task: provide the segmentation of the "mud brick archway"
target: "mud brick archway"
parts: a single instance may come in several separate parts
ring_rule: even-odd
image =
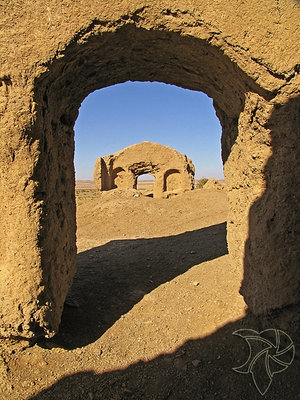
[[[216,112],[222,126],[222,154],[230,208],[227,239],[230,253],[237,268],[245,268],[241,291],[250,309],[257,314],[299,302],[299,253],[297,235],[297,206],[299,199],[299,54],[300,32],[296,29],[300,19],[299,1],[286,0],[282,9],[274,0],[252,1],[224,0],[213,2],[207,0],[185,1],[145,1],[131,0],[126,2],[54,0],[46,3],[40,0],[35,2],[7,2],[1,7],[0,102],[1,113],[0,202],[1,211],[0,262],[1,335],[28,337],[54,334],[58,329],[64,301],[74,274],[76,257],[74,175],[73,159],[74,145],[73,128],[81,102],[91,91],[130,80],[164,82],[204,92],[213,99]]]
[[[129,146],[112,155],[97,158],[94,170],[94,179],[96,187],[100,190],[110,190],[116,187],[126,189],[137,189],[137,176],[148,173],[155,177],[153,192],[153,198],[162,198],[175,193],[177,194],[194,188],[194,179],[195,169],[191,160],[184,154],[182,154],[168,146],[164,146],[160,144],[145,141],[140,143]]]

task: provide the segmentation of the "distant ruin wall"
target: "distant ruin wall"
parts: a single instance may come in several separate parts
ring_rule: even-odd
[[[153,198],[160,198],[167,197],[171,194],[177,194],[194,188],[194,179],[195,169],[192,161],[182,154],[168,146],[164,146],[159,144],[145,141],[141,143],[130,146],[112,155],[100,157],[96,160],[94,172],[94,179],[96,187],[101,191],[110,190],[116,188],[131,188],[136,189],[138,177],[143,174],[150,174],[155,177]]]

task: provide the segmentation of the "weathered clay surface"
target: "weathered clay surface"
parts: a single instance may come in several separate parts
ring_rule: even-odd
[[[243,294],[251,310],[258,314],[282,306],[299,302],[299,214],[299,103],[300,5],[298,0],[234,0],[230,1],[134,0],[119,2],[93,0],[79,1],[63,0],[14,2],[3,0],[0,7],[1,22],[0,47],[0,111],[1,115],[0,146],[0,263],[1,335],[31,337],[35,335],[52,335],[58,328],[64,300],[71,283],[75,267],[75,212],[73,155],[74,147],[73,128],[81,102],[91,91],[129,80],[161,81],[204,92],[214,99],[214,106],[223,128],[222,153],[230,209],[227,234],[229,250],[237,268],[244,268]]]
[[[100,157],[96,160],[94,172],[94,179],[96,187],[100,190],[110,190],[115,188],[126,189],[137,189],[137,178],[143,174],[150,174],[155,177],[153,193],[153,198],[161,198],[166,197],[172,193],[177,194],[194,188],[194,178],[195,170],[192,161],[182,154],[168,146],[164,146],[159,144],[145,141],[141,143],[130,146],[112,155]]]

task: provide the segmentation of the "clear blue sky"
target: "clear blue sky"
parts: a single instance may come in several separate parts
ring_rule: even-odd
[[[191,158],[195,166],[196,172],[196,178],[207,177],[214,177],[218,179],[223,179],[223,171],[221,159],[221,127],[210,98],[201,92],[187,90],[171,85],[155,82],[126,82],[126,83],[108,87],[91,93],[82,103],[75,126],[75,161],[76,179],[93,179],[93,170],[96,157],[115,153],[123,148],[146,140],[170,146]]]

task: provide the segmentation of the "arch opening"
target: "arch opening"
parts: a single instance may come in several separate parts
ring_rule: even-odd
[[[202,92],[184,89],[177,86],[156,82],[134,82],[123,83],[95,91],[85,98],[79,109],[79,115],[74,126],[75,136],[75,168],[76,180],[92,180],[95,161],[99,156],[103,157],[107,154],[111,155],[134,144],[144,141],[166,145],[186,155],[192,160],[196,170],[195,180],[205,176],[223,180],[224,176],[221,158],[221,126],[212,103],[212,99]],[[148,159],[145,154],[144,159]]]
[[[39,224],[34,224],[37,245],[35,278],[28,290],[30,297],[36,296],[37,301],[30,303],[32,309],[24,316],[20,311],[14,310],[18,322],[14,326],[21,326],[20,330],[8,329],[24,336],[35,334],[52,336],[58,329],[63,305],[75,271],[76,244],[74,158],[74,134],[73,129],[81,102],[92,91],[129,80],[165,82],[185,88],[204,92],[214,100],[214,106],[222,127],[222,157],[225,168],[225,179],[229,190],[231,211],[229,215],[230,224],[227,236],[231,255],[239,268],[243,263],[245,242],[247,238],[248,212],[251,203],[257,194],[250,192],[248,188],[263,180],[263,163],[250,158],[248,146],[258,146],[260,138],[251,138],[253,131],[251,127],[258,111],[266,107],[265,92],[218,48],[204,40],[174,32],[142,29],[129,24],[113,32],[104,32],[100,35],[91,35],[80,42],[80,36],[65,49],[64,56],[50,62],[47,71],[34,81],[34,101],[36,105],[35,121],[30,132],[30,138],[38,143],[39,154],[32,166],[32,179],[35,183],[33,203],[40,205]],[[120,184],[123,171],[118,170],[115,176],[116,184]],[[166,177],[165,187],[168,188],[169,180],[178,174],[174,171]],[[265,129],[261,123],[256,129],[264,139]],[[8,263],[16,252],[6,254]],[[231,168],[239,158],[239,169]],[[43,316],[36,311],[43,308]],[[264,161],[270,154],[265,152]],[[251,294],[247,295],[251,305]],[[261,147],[266,144],[261,139]],[[17,256],[22,258],[23,251]],[[39,292],[33,287],[39,287]]]
[[[137,190],[139,190],[143,192],[143,194],[149,197],[153,197],[153,193],[155,181],[155,176],[149,173],[145,173],[138,175],[138,176],[136,180],[136,186]]]
[[[121,188],[124,186],[124,182],[126,174],[124,169],[121,167],[117,167],[119,168],[115,168],[112,173],[112,182],[111,187],[114,188]]]
[[[167,171],[166,170],[164,177],[164,191],[170,192],[174,192],[178,191],[181,187],[181,180],[180,171],[176,169],[171,169]]]

